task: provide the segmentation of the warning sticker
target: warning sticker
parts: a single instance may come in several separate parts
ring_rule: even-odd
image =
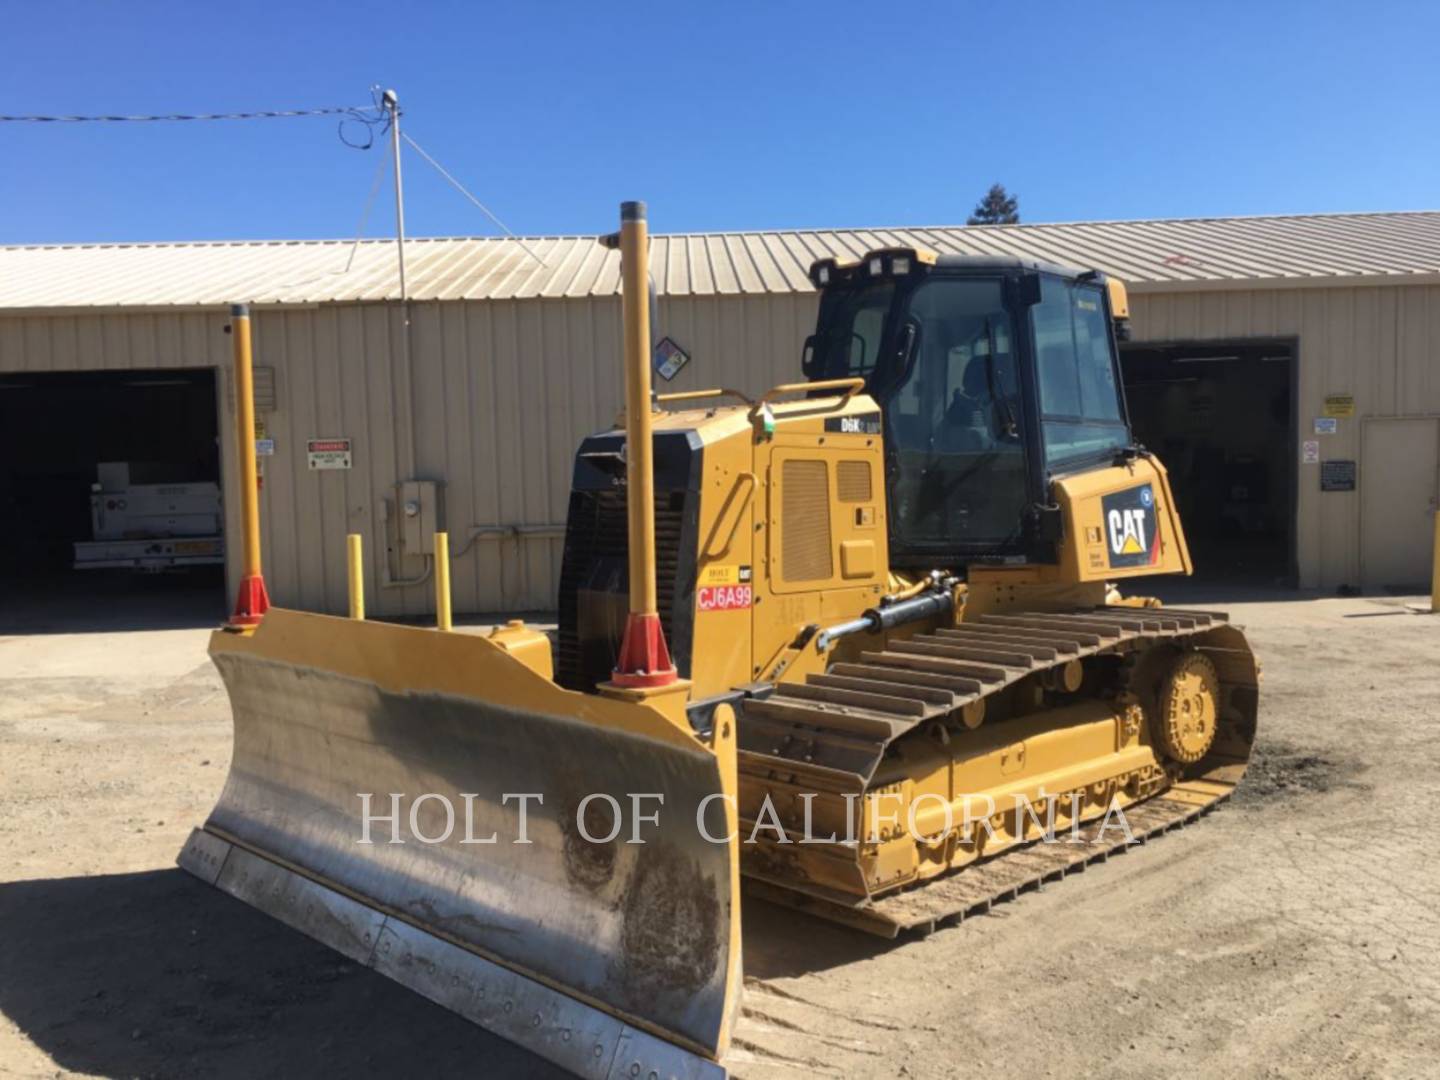
[[[1160,552],[1153,491],[1149,483],[1138,487],[1104,496],[1102,500],[1110,568],[1138,567],[1157,563]]]
[[[752,606],[753,593],[751,585],[745,584],[719,586],[702,586],[696,590],[697,610],[704,611],[747,609]]]
[[[1323,415],[1327,417],[1351,417],[1355,415],[1355,400],[1353,395],[1347,394],[1332,394],[1325,397],[1324,402]]]
[[[332,439],[312,439],[307,441],[308,464],[311,470],[331,470],[340,469],[347,470],[352,467],[352,449],[351,440],[347,438],[336,438]]]
[[[655,370],[665,381],[671,381],[690,360],[689,354],[668,336],[663,338],[655,347],[652,362]]]
[[[1352,460],[1327,460],[1321,463],[1320,478],[1322,492],[1337,492],[1354,491],[1356,487],[1356,462]]]

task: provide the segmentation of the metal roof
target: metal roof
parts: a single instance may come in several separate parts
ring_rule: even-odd
[[[660,293],[685,296],[811,291],[806,273],[812,260],[827,255],[855,257],[882,246],[923,246],[942,253],[1011,255],[1106,271],[1127,281],[1135,292],[1169,292],[1177,289],[1342,284],[1411,283],[1440,280],[1440,212],[1383,213],[1094,222],[975,227],[924,227],[654,235],[651,267]],[[361,241],[204,242],[0,247],[0,309],[207,306],[229,303],[286,304],[375,301],[399,298],[394,241]],[[619,256],[587,236],[526,238],[544,266],[512,240],[496,238],[408,239],[405,246],[408,293],[413,300],[488,299],[607,296],[619,291]]]

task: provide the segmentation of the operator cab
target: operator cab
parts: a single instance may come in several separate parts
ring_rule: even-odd
[[[1128,315],[1123,285],[1095,271],[1084,272],[1015,257],[940,255],[909,247],[872,252],[853,264],[827,258],[814,263],[809,276],[822,293],[816,333],[806,340],[803,369],[810,381],[860,375],[883,411],[891,559],[896,566],[953,566],[980,560],[1053,562],[1059,522],[1049,492],[1054,477],[1109,465],[1133,448],[1120,378],[1116,340]]]

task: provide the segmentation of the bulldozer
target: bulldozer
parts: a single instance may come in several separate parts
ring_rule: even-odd
[[[1223,615],[1120,594],[1124,580],[1193,569],[1165,467],[1130,435],[1117,352],[1129,319],[1125,285],[1103,274],[1004,256],[959,256],[900,246],[814,262],[818,323],[802,349],[802,379],[754,396],[726,388],[656,395],[651,384],[651,303],[645,206],[624,203],[619,232],[600,239],[621,255],[625,411],[615,428],[584,439],[574,459],[555,637],[516,622],[485,635],[448,630],[448,595],[440,629],[365,620],[352,590],[351,619],[270,607],[261,573],[254,487],[248,313],[233,317],[246,569],[235,614],[209,645],[234,707],[234,759],[218,804],[178,857],[188,872],[582,1077],[720,1076],[742,993],[741,891],[886,938],[928,932],[1201,816],[1241,782],[1255,734],[1260,669],[1243,633]]]

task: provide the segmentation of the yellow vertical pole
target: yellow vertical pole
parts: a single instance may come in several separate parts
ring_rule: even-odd
[[[1440,510],[1436,510],[1433,539],[1432,585],[1431,608],[1431,613],[1440,613]]]
[[[653,616],[658,610],[654,548],[653,489],[653,439],[652,434],[648,251],[648,227],[644,202],[622,203],[620,241],[622,262],[623,342],[626,430],[629,589],[630,613]]]
[[[452,618],[450,580],[450,564],[448,538],[448,532],[437,531],[434,536],[434,574],[436,597],[437,629],[449,632],[452,628]]]
[[[231,309],[230,329],[233,342],[234,387],[236,408],[236,440],[240,482],[240,504],[242,535],[242,578],[235,609],[228,622],[231,627],[242,629],[256,626],[270,605],[262,576],[259,519],[251,324],[247,304],[234,304]]]
[[[361,534],[351,533],[347,538],[348,581],[349,591],[349,618],[357,620],[365,620],[365,605],[363,563],[363,542]]]
[[[633,689],[656,689],[675,686],[678,680],[659,617],[655,559],[652,402],[651,397],[651,336],[649,302],[648,229],[644,202],[622,202],[619,240],[622,279],[623,369],[625,396],[627,483],[629,610],[619,655],[611,680],[612,685]]]

